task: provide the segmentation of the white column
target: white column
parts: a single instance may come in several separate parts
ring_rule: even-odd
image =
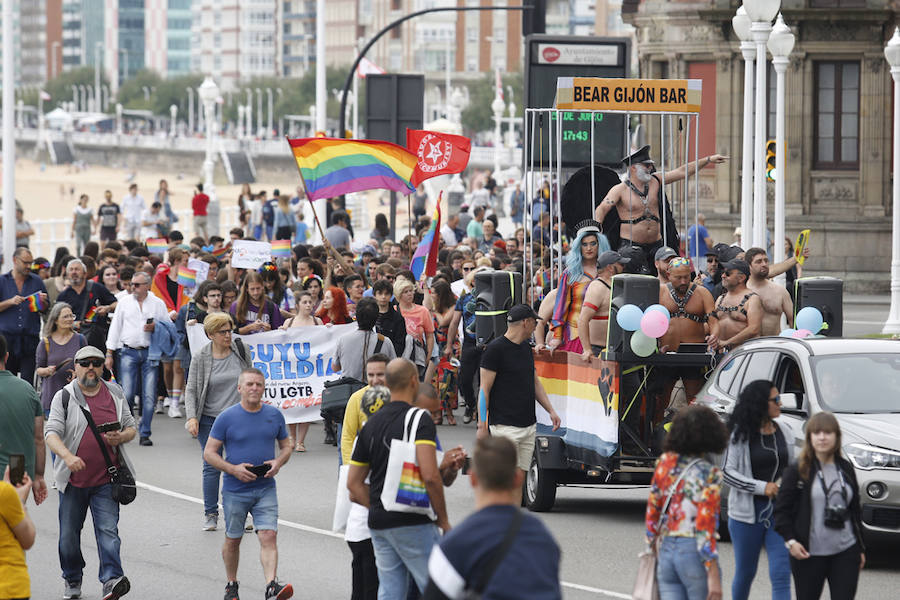
[[[15,244],[15,142],[14,115],[15,87],[15,56],[13,23],[14,15],[13,1],[3,2],[2,11],[2,121],[3,128],[2,137],[3,150],[2,159],[3,188],[2,193],[3,203],[2,207],[4,224],[2,244],[3,252],[3,273],[8,272],[12,267],[12,261]]]
[[[767,100],[766,96],[767,92],[766,78],[767,70],[767,51],[766,46],[772,27],[770,22],[752,22],[751,31],[757,52],[756,57],[756,81],[754,159],[754,204],[753,245],[766,250],[766,185],[765,162],[765,148],[762,142],[766,137]]]
[[[744,61],[744,87],[743,132],[742,170],[741,187],[741,224],[742,234],[740,242],[741,247],[748,248],[753,239],[753,206],[753,154],[754,144],[753,99],[755,46],[751,41],[741,42],[741,50]]]
[[[327,124],[326,118],[327,114],[326,110],[327,100],[326,67],[326,40],[325,17],[326,11],[325,0],[316,0],[316,105],[319,109],[316,115],[315,130],[325,132]]]
[[[894,83],[893,145],[893,175],[892,198],[892,250],[891,273],[891,301],[889,315],[882,332],[888,334],[900,333],[900,65],[895,66],[891,65],[891,73]],[[4,136],[5,138],[7,129],[5,125]],[[898,37],[896,32],[894,38]]]
[[[774,221],[773,244],[773,263],[777,264],[785,260],[784,253],[785,223],[785,180],[787,172],[786,168],[785,119],[785,74],[789,61],[788,57],[773,57],[773,64],[776,74],[776,162],[775,185]],[[785,275],[781,274],[776,279],[780,285],[784,285]]]
[[[174,104],[170,106],[170,137],[174,139],[177,134],[177,113],[178,107]]]

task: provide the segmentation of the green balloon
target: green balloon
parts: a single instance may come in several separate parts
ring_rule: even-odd
[[[650,356],[652,354],[657,350],[657,340],[646,335],[641,331],[639,330],[633,333],[630,341],[631,349],[637,356],[644,357]]]

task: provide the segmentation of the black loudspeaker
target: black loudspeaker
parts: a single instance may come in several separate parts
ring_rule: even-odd
[[[632,332],[622,330],[617,321],[618,310],[625,305],[633,304],[644,310],[650,306],[659,303],[660,293],[660,281],[655,277],[645,275],[625,274],[614,275],[612,281],[611,298],[607,344],[607,351],[614,354],[615,358],[622,361],[643,360],[632,352],[630,343]]]
[[[840,279],[829,277],[808,277],[795,280],[795,305],[794,318],[802,308],[809,306],[815,307],[821,312],[828,327],[818,333],[827,337],[842,337],[843,321],[843,309],[842,305],[843,283]]]
[[[505,334],[507,327],[507,313],[513,305],[522,303],[522,272],[490,271],[476,274],[474,280],[474,297],[476,305],[476,320],[475,324],[476,346],[483,347],[494,339]]]

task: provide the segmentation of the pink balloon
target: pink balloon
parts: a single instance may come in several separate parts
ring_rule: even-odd
[[[805,329],[799,329],[793,333],[791,337],[799,339],[802,339],[813,335],[812,331]]]
[[[661,312],[655,310],[645,313],[641,320],[641,331],[650,338],[660,338],[667,332],[669,325],[669,318]]]

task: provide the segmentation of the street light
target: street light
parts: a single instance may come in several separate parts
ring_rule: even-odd
[[[198,95],[203,104],[206,128],[206,155],[204,163],[204,172],[205,176],[204,191],[210,198],[210,204],[216,201],[213,179],[214,161],[214,132],[216,120],[214,113],[216,100],[219,96],[219,88],[210,76],[207,76],[198,89]],[[209,231],[216,235],[218,234],[218,203],[212,212],[214,222],[209,224]]]
[[[263,93],[260,88],[255,88],[257,96],[257,122],[256,135],[260,138],[262,134],[263,124],[262,120],[263,116],[262,99]]]
[[[173,104],[170,107],[170,137],[174,139],[177,134],[177,113],[178,109],[177,105]]]
[[[900,333],[900,29],[895,29],[895,33],[884,49],[885,57],[891,68],[891,75],[894,81],[893,124],[893,168],[892,207],[892,251],[891,274],[891,300],[889,316],[883,329],[883,333]]]
[[[744,7],[751,22],[751,35],[756,48],[756,83],[755,122],[754,205],[753,245],[766,250],[766,189],[765,166],[765,149],[760,142],[765,139],[767,111],[766,95],[767,89],[766,83],[767,67],[766,45],[772,28],[772,21],[779,11],[781,0],[753,0],[744,2]]]
[[[267,129],[265,135],[265,139],[270,139],[273,126],[273,90],[270,88],[266,88],[268,117],[267,122]]]
[[[786,25],[780,13],[768,41],[768,48],[773,57],[773,65],[776,72],[776,160],[775,183],[774,228],[774,248],[773,259],[776,264],[784,261],[785,213],[786,147],[785,140],[785,74],[789,61],[789,56],[794,47],[795,36]]]
[[[742,247],[748,247],[753,238],[753,160],[754,136],[753,127],[753,95],[755,47],[753,43],[750,30],[751,24],[745,8],[741,5],[732,19],[733,28],[740,42],[740,47],[744,61],[744,95],[743,118],[743,135],[741,193],[741,238],[740,243]]]
[[[194,129],[194,116],[193,95],[194,91],[192,87],[188,87],[186,88],[188,95],[188,132],[187,130],[188,137],[193,137]]]
[[[94,83],[95,87],[94,96],[94,112],[101,112],[102,108],[101,97],[102,97],[100,72],[101,68],[101,50],[103,46],[103,42],[97,41],[95,45]]]

